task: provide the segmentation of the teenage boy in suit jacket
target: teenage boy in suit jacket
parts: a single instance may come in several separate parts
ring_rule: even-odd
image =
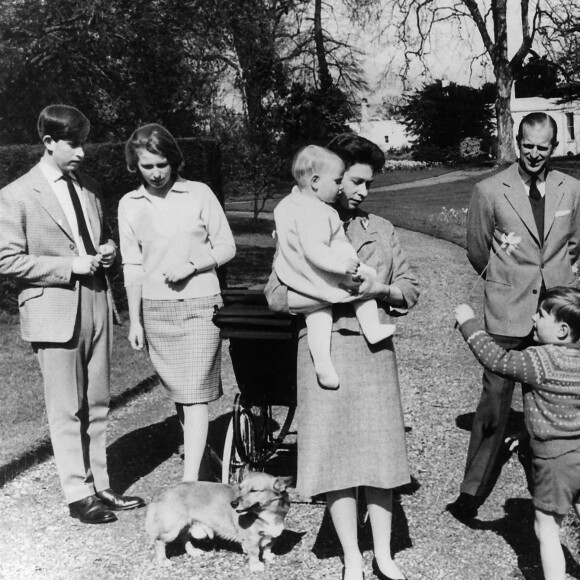
[[[523,350],[532,344],[532,318],[537,310],[542,292],[556,286],[573,286],[577,280],[572,266],[577,262],[580,249],[580,181],[549,167],[549,161],[557,144],[557,127],[553,118],[544,113],[531,113],[522,119],[517,136],[519,160],[504,171],[476,184],[469,207],[467,225],[467,251],[469,260],[478,274],[485,272],[484,316],[486,329],[498,344],[508,350]],[[505,436],[515,382],[485,369],[483,376],[483,389],[474,419],[467,456],[465,473],[458,498],[446,508],[462,522],[475,518],[479,508],[491,492],[510,451]],[[506,251],[502,244],[510,233],[521,239],[513,251]],[[526,457],[525,450],[520,449],[520,457]]]
[[[90,129],[90,123],[81,112],[67,105],[52,105],[42,110],[38,122],[38,131],[45,148],[42,160],[27,173],[0,191],[0,274],[12,277],[17,283],[22,338],[30,342],[39,362],[43,377],[47,415],[56,464],[70,515],[86,523],[105,523],[117,520],[113,511],[144,506],[142,498],[121,496],[110,489],[106,461],[106,430],[110,393],[109,376],[112,339],[112,302],[104,270],[115,260],[116,246],[113,240],[105,239],[103,212],[97,184],[87,176],[75,173],[84,157],[83,147]]]

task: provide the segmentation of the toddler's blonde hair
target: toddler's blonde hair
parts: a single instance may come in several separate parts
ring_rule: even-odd
[[[316,174],[320,174],[331,165],[336,164],[345,165],[339,156],[327,149],[316,145],[309,145],[300,149],[296,154],[293,160],[292,167],[292,174],[296,182],[300,188],[306,187],[311,176]]]

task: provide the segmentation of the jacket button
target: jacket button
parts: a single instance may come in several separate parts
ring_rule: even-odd
[[[532,292],[533,294],[537,294],[538,292],[535,288]]]
[[[74,244],[70,244],[70,246],[69,246],[71,250],[74,250],[75,249],[75,245]]]

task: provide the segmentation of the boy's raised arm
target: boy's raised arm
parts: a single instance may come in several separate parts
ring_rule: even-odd
[[[456,308],[456,318],[462,336],[477,359],[479,363],[489,370],[503,377],[534,386],[541,384],[543,378],[543,367],[535,360],[538,356],[534,350],[514,351],[507,351],[495,343],[495,342],[473,315],[473,311],[468,305],[461,305]]]

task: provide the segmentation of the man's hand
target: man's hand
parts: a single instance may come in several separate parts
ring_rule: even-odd
[[[72,262],[72,273],[79,275],[93,275],[96,271],[101,263],[101,256],[99,255],[96,256],[88,255],[83,256],[75,257]]]
[[[115,259],[116,255],[116,248],[112,245],[108,244],[104,244],[100,246],[98,250],[101,257],[101,263],[104,268],[109,268],[113,263]]]
[[[165,278],[165,282],[169,284],[179,282],[184,279],[192,275],[195,271],[195,266],[190,262],[185,262],[178,264],[172,265],[166,269],[163,275]]]
[[[472,308],[466,304],[459,304],[455,309],[455,317],[458,325],[462,325],[464,323],[468,320],[476,317]]]

